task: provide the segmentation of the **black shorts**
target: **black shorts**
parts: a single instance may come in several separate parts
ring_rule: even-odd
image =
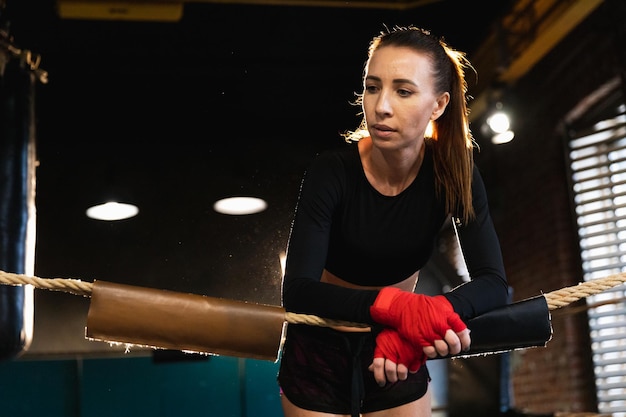
[[[410,373],[406,380],[387,384],[381,388],[375,380],[372,372],[367,369],[373,360],[374,338],[372,332],[341,332],[325,327],[288,324],[287,335],[282,351],[278,376],[278,382],[283,393],[290,402],[303,409],[328,413],[357,415],[363,413],[378,411],[402,405],[416,400],[425,395],[430,379],[426,364],[416,373]]]

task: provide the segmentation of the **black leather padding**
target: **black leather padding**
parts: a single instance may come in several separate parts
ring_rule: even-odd
[[[456,355],[461,357],[503,352],[533,347],[545,347],[552,337],[553,332],[551,322],[550,312],[545,297],[541,295],[513,303],[480,315],[470,320],[467,324],[471,332],[471,347],[469,351]]]

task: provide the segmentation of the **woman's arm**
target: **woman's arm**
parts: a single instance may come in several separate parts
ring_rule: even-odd
[[[333,216],[342,196],[345,179],[345,170],[339,158],[331,154],[322,154],[313,161],[303,180],[288,245],[285,274],[283,282],[282,295],[283,306],[290,312],[316,315],[324,318],[351,321],[360,323],[373,324],[368,310],[379,291],[353,289],[320,282],[321,276],[325,266]]]
[[[457,287],[445,295],[452,304],[454,309],[464,321],[508,303],[508,287],[499,240],[490,215],[486,191],[481,175],[475,166],[473,178],[473,202],[476,215],[475,219],[465,225],[458,225],[456,229],[463,254],[471,280]]]

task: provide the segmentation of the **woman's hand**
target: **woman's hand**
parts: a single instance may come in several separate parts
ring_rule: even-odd
[[[384,328],[376,337],[376,344],[372,363],[368,369],[374,373],[374,378],[380,386],[384,386],[387,382],[394,383],[400,380],[405,380],[408,376],[409,372],[413,373],[417,372],[426,360],[425,350],[413,347],[408,341],[401,337],[397,331],[390,328]]]
[[[401,290],[394,287],[386,287],[381,289],[374,303],[370,308],[371,317],[378,323],[396,329],[401,336],[417,348],[421,347],[426,349],[428,357],[434,357],[437,353],[442,352],[455,354],[463,350],[469,349],[469,332],[465,332],[467,327],[454,310],[451,304],[443,295],[429,296]]]
[[[447,331],[443,340],[435,340],[433,346],[423,346],[421,353],[419,347],[414,347],[395,330],[390,328],[385,328],[377,335],[373,361],[368,368],[374,374],[374,378],[380,386],[384,386],[387,382],[393,383],[407,379],[409,373],[416,373],[428,358],[444,357],[457,354],[463,351],[468,351],[471,343],[470,332],[467,328],[457,333],[451,330]]]

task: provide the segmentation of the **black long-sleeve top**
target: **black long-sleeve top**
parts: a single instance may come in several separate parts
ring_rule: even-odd
[[[406,279],[424,266],[431,255],[438,234],[450,214],[445,212],[443,200],[436,195],[431,144],[427,143],[423,163],[415,180],[399,195],[386,197],[373,188],[366,178],[357,146],[353,145],[320,154],[312,162],[303,179],[289,241],[282,293],[283,307],[290,312],[316,315],[324,318],[374,324],[369,311],[379,290],[352,289],[321,282],[323,269],[348,282],[365,286],[388,286]],[[486,190],[476,166],[473,173],[473,204],[476,215],[474,220],[457,228],[458,237],[471,280],[444,294],[464,321],[507,303],[507,284],[499,242],[489,212]]]

